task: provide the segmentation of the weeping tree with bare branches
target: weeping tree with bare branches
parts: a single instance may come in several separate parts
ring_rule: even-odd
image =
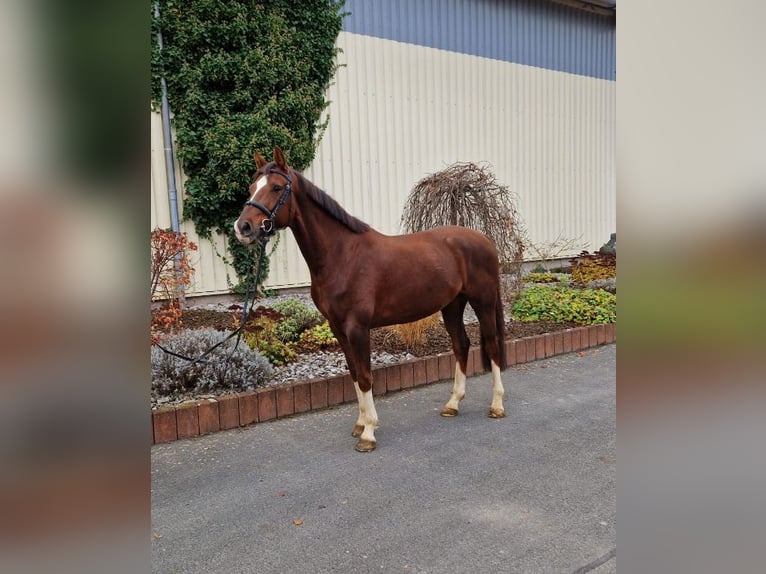
[[[414,232],[447,225],[459,225],[483,232],[493,240],[498,250],[502,272],[507,275],[505,286],[514,292],[521,284],[521,267],[523,255],[523,232],[514,197],[508,187],[498,183],[488,166],[471,163],[455,163],[447,168],[426,177],[417,183],[411,192],[404,208],[401,223],[404,232]]]

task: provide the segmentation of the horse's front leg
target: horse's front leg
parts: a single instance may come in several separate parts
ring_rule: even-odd
[[[376,440],[374,432],[378,425],[378,418],[373,399],[371,385],[370,381],[366,386],[366,391],[362,383],[354,382],[359,402],[359,418],[352,434],[360,437],[354,448],[360,452],[370,452],[376,448]],[[361,433],[358,435],[354,434],[361,428]]]
[[[363,396],[358,384],[356,381],[356,377],[352,375],[352,379],[354,382],[354,386],[357,398],[358,403],[359,411],[358,417],[351,434],[354,438],[360,438],[364,430],[365,423],[365,419],[362,412]]]
[[[378,424],[378,418],[372,396],[372,386],[369,329],[356,326],[343,327],[331,324],[332,329],[345,355],[357,396],[359,413],[351,435],[359,439],[355,448],[361,452],[368,452],[374,450],[376,446],[374,431]]]
[[[346,329],[346,337],[348,341],[348,351],[346,355],[358,399],[359,415],[351,435],[359,438],[355,448],[358,452],[369,452],[375,449],[376,443],[374,432],[378,425],[378,417],[373,400],[370,349],[370,336],[368,328],[356,325]]]

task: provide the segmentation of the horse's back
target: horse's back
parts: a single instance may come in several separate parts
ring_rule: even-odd
[[[496,256],[497,253],[494,244],[490,238],[481,232],[461,226],[443,226],[403,235],[385,236],[388,240],[393,240],[396,244],[414,246],[421,248],[427,245],[440,245],[445,242],[457,246],[463,246],[467,248],[486,250]]]
[[[498,266],[498,253],[494,243],[487,235],[472,229],[459,226],[445,226],[422,232],[429,235],[431,240],[442,244],[453,252],[454,256],[472,265],[486,267],[490,270]]]

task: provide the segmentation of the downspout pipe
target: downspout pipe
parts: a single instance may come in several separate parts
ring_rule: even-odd
[[[162,74],[160,78],[161,88],[161,113],[163,128],[163,137],[169,201],[172,231],[180,234],[180,221],[178,207],[178,198],[175,171],[174,155],[169,104],[167,93],[167,84],[165,78]],[[161,29],[158,25],[157,34],[157,42],[160,53],[163,49],[163,41]],[[179,282],[178,291],[180,301],[184,304],[185,298],[184,286]],[[160,17],[159,3],[155,0],[154,5],[154,15],[158,22]],[[179,265],[181,254],[176,255],[175,269],[180,272]]]
[[[161,114],[163,126],[163,136],[167,179],[169,194],[169,198],[172,230],[177,233],[180,232],[180,224],[178,208],[177,191],[174,162],[174,156],[170,115],[170,109],[167,94],[167,84],[163,74],[160,79],[161,87]],[[160,53],[163,49],[163,42],[161,29],[157,29],[157,40]],[[159,9],[159,4],[155,0],[154,7],[154,12],[155,18],[159,21],[160,14]]]

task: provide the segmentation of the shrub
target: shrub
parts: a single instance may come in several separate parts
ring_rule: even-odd
[[[296,353],[293,342],[284,342],[278,335],[278,327],[280,323],[266,316],[260,316],[254,319],[248,320],[243,338],[248,346],[253,349],[256,349],[274,365],[279,366],[286,364],[295,359]]]
[[[321,323],[323,319],[322,315],[317,311],[310,308],[296,299],[287,299],[276,303],[271,307],[284,316],[281,321],[277,324],[276,333],[279,339],[284,342],[293,342],[298,340],[302,332]]]
[[[168,331],[181,326],[182,306],[182,290],[190,285],[194,271],[189,259],[189,251],[197,250],[197,245],[189,241],[186,233],[178,233],[171,230],[155,228],[151,233],[150,243],[151,249],[150,301],[164,300],[160,308],[152,310],[150,329],[153,342],[158,340],[160,331]]]
[[[338,342],[329,326],[326,320],[323,324],[317,325],[306,330],[301,333],[298,343],[300,348],[308,352],[315,352],[334,347],[338,345]]]
[[[211,352],[205,359],[205,363],[200,362],[191,366],[189,361],[167,354],[156,346],[151,347],[152,393],[158,395],[169,395],[179,392],[206,392],[221,389],[241,391],[249,390],[266,384],[273,374],[272,368],[268,361],[256,351],[241,343],[235,347],[235,339],[233,338]],[[193,358],[197,357],[227,337],[228,333],[210,329],[200,329],[183,331],[163,338],[163,346],[174,352]]]
[[[580,324],[595,324],[612,323],[616,321],[616,295],[602,290],[579,289],[565,286],[555,285],[551,286],[541,285],[533,285],[523,290],[514,303],[511,310],[512,318],[523,321],[534,321],[541,320],[557,322],[574,322]]]
[[[576,258],[572,259],[572,282],[578,285],[585,286],[593,281],[601,279],[608,279],[616,277],[616,256],[607,254],[596,253],[590,254],[585,251]]]
[[[323,319],[322,315],[296,299],[286,299],[275,304],[271,307],[260,306],[254,310],[250,311],[244,330],[244,339],[251,348],[256,349],[274,365],[280,366],[290,362],[297,357],[297,344],[303,332],[321,323]]]

